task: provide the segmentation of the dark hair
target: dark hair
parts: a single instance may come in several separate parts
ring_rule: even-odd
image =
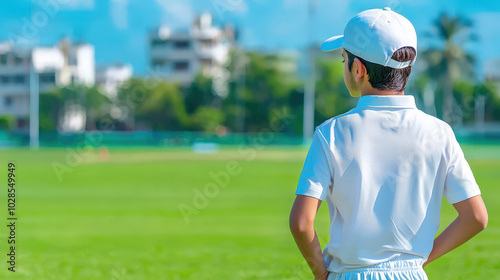
[[[366,61],[354,55],[346,50],[348,57],[348,68],[351,72],[354,59],[357,58],[365,65],[369,77],[369,81],[372,87],[381,90],[402,91],[406,88],[409,76],[411,72],[411,66],[400,69],[392,68]],[[416,50],[412,47],[404,47],[395,51],[392,57],[395,61],[402,62],[409,61],[415,58],[416,54]]]

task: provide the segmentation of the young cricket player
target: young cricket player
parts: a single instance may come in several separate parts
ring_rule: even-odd
[[[344,81],[351,95],[360,98],[356,107],[346,113],[328,120],[317,127],[299,181],[290,217],[290,228],[300,250],[310,267],[316,279],[360,279],[427,279],[424,266],[467,241],[486,227],[488,216],[476,181],[452,130],[448,124],[417,109],[413,96],[403,94],[417,54],[417,37],[413,25],[404,17],[388,8],[362,11],[348,22],[343,35],[330,38],[322,44],[322,50],[327,51],[342,48],[344,63]],[[325,199],[330,213],[330,240],[322,252],[313,224],[318,208]],[[458,211],[458,217],[434,240],[439,227],[442,196]]]

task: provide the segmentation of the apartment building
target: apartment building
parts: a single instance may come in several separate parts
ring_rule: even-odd
[[[46,92],[55,86],[63,86],[75,83],[81,83],[92,86],[95,82],[95,70],[94,47],[86,43],[74,43],[67,39],[63,39],[57,45],[48,47],[37,47],[30,49],[18,49],[9,42],[0,42],[0,115],[8,115],[13,116],[16,121],[15,126],[15,130],[27,131],[29,128],[28,118],[29,120],[30,80],[32,69],[38,80],[40,93]]]
[[[205,74],[215,77],[223,75],[224,65],[228,59],[230,49],[234,42],[234,28],[228,25],[223,28],[213,26],[211,14],[205,13],[196,18],[191,27],[184,30],[173,30],[167,26],[161,26],[155,29],[149,34],[150,53],[150,66],[155,75],[186,85],[192,82],[197,74],[201,71]]]

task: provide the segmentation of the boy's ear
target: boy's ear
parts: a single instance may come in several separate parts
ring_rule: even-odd
[[[355,77],[356,82],[359,82],[366,76],[367,72],[365,65],[357,58],[355,58],[353,67],[352,71]],[[356,69],[353,68],[355,67]]]

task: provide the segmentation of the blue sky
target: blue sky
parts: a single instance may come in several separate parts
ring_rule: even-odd
[[[419,51],[435,42],[424,38],[424,33],[430,31],[432,22],[443,10],[452,15],[462,15],[474,20],[474,30],[479,36],[479,41],[465,46],[468,50],[476,52],[479,62],[477,68],[480,73],[486,61],[500,57],[500,27],[497,23],[500,19],[500,1],[477,0],[473,1],[415,0],[361,0],[355,1],[341,0],[316,0],[317,5],[312,35],[307,33],[307,0],[301,0],[59,0],[9,0],[0,2],[0,40],[29,38],[21,42],[28,45],[53,45],[60,37],[67,36],[92,43],[96,49],[96,61],[100,64],[111,64],[115,62],[132,63],[135,74],[146,74],[148,59],[147,31],[162,23],[178,28],[189,25],[195,15],[205,11],[213,12],[216,23],[233,22],[241,31],[241,43],[249,49],[270,51],[285,49],[301,49],[309,38],[318,43],[332,35],[342,34],[345,25],[350,18],[362,10],[387,6],[407,17],[415,25],[419,38]]]

